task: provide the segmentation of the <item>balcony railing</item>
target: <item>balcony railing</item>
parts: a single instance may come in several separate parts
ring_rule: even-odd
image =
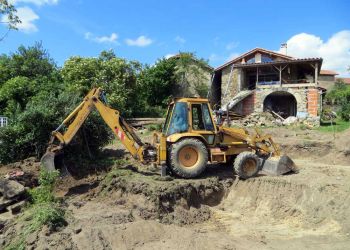
[[[312,82],[307,81],[309,80],[303,79],[296,79],[298,80],[294,80],[282,81],[282,83],[279,81],[260,81],[256,83],[256,87],[259,88],[272,88],[285,87],[289,87],[293,88],[293,87],[297,88],[302,87],[311,87],[316,86],[316,83]]]

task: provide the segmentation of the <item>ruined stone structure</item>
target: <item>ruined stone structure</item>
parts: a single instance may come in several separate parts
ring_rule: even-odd
[[[262,112],[267,110],[271,110],[286,118],[290,116],[304,117],[318,117],[321,106],[321,96],[324,90],[319,84],[318,78],[322,63],[322,58],[312,58],[298,59],[271,51],[259,48],[256,48],[238,57],[215,69],[212,87],[212,101],[215,107],[227,105],[240,91],[251,89],[252,93],[232,108],[235,112],[245,115],[255,112]]]

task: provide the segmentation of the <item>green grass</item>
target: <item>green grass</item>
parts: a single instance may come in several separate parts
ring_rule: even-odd
[[[332,122],[322,122],[320,127],[318,129],[319,131],[324,132],[341,132],[345,130],[350,128],[350,122],[339,119],[338,119],[333,122],[333,126],[331,123]]]

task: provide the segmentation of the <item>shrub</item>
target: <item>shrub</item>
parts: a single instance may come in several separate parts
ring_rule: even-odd
[[[341,118],[346,121],[349,121],[350,119],[350,102],[345,102],[341,104],[340,113]]]

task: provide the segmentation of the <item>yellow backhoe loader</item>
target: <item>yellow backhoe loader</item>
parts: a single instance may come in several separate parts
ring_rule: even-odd
[[[176,98],[169,105],[166,119],[161,132],[154,132],[152,144],[142,142],[133,129],[120,115],[119,111],[112,109],[106,104],[104,92],[101,88],[94,88],[87,95],[81,103],[62,123],[52,134],[46,154],[41,159],[42,165],[49,170],[55,170],[55,156],[61,152],[65,145],[69,144],[72,139],[94,108],[99,112],[103,119],[134,158],[145,164],[154,163],[161,167],[163,175],[166,169],[177,176],[185,178],[194,178],[201,174],[209,163],[213,164],[220,163],[231,163],[238,176],[245,179],[255,176],[261,170],[267,174],[278,175],[296,171],[296,166],[288,156],[281,156],[278,146],[273,141],[270,135],[262,135],[256,130],[255,135],[250,135],[245,129],[220,126],[215,125],[211,109],[207,99],[197,98]]]

